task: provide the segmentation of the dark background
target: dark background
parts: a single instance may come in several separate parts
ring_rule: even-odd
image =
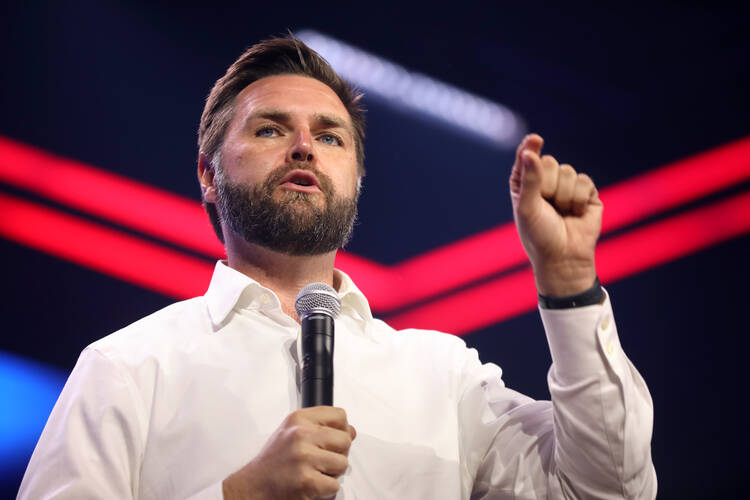
[[[746,12],[726,7],[708,8],[699,3],[651,5],[647,8],[589,6],[577,9],[524,4],[411,8],[359,3],[222,3],[220,7],[175,7],[149,2],[13,3],[0,7],[0,135],[199,200],[195,171],[197,124],[209,88],[245,47],[260,39],[287,30],[314,29],[406,67],[510,107],[545,138],[547,150],[591,175],[600,188],[750,134],[747,104],[749,42]],[[655,406],[653,457],[659,480],[659,498],[733,498],[744,484],[747,441],[744,428],[746,321],[741,315],[746,305],[750,236],[745,235],[608,285],[623,347],[649,385]],[[506,184],[513,152],[494,147],[445,126],[416,117],[370,98],[366,177],[359,225],[348,251],[388,265],[511,220]],[[7,240],[0,240],[3,265],[1,352],[40,362],[60,374],[68,373],[84,345],[174,301],[168,298]],[[483,360],[500,364],[507,384],[536,398],[548,398],[546,375],[550,360],[537,312],[531,312],[464,336],[468,344],[477,347]],[[3,456],[0,497],[14,497],[34,440],[12,459]],[[0,398],[4,417],[23,405],[7,390]],[[47,203],[1,183],[0,191]],[[728,191],[747,189],[747,182]]]

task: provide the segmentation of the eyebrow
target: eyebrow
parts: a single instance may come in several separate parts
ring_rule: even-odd
[[[245,123],[248,124],[253,120],[258,119],[265,119],[277,122],[284,123],[291,121],[291,116],[289,113],[278,110],[270,109],[262,109],[253,112],[245,118]]]
[[[319,125],[326,128],[333,128],[337,127],[342,128],[349,131],[350,128],[348,124],[337,116],[325,114],[318,114],[320,113],[314,115],[314,118]]]

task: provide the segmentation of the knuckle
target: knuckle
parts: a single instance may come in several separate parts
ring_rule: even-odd
[[[301,443],[295,442],[289,447],[289,453],[292,458],[297,464],[301,464],[305,462],[308,455]]]
[[[548,169],[554,169],[556,170],[558,166],[558,163],[556,159],[551,155],[546,155],[542,156],[541,161],[542,165]]]
[[[564,164],[560,166],[560,171],[561,175],[569,176],[573,176],[577,175],[575,170],[571,165],[567,164]]]
[[[593,188],[595,185],[593,181],[590,177],[590,176],[584,173],[580,173],[579,175],[578,173],[578,181],[584,188],[589,189]]]
[[[309,434],[307,427],[300,425],[295,425],[289,429],[293,440],[296,441],[304,441]]]
[[[310,449],[300,446],[297,452],[297,457],[300,463],[309,463],[313,462],[314,456],[313,452]]]
[[[293,425],[298,424],[302,421],[303,417],[300,415],[300,411],[298,410],[291,413],[286,417],[285,422],[290,425]]]
[[[324,476],[320,486],[318,494],[321,496],[326,497],[331,496],[337,493],[340,488],[338,481],[334,478],[326,476]]]
[[[344,450],[348,452],[348,451],[351,446],[353,440],[352,439],[351,435],[347,432],[344,437],[343,444],[343,446]]]
[[[318,487],[317,482],[316,473],[310,470],[305,470],[300,476],[299,482],[301,490],[305,493],[306,496],[314,496],[318,494]]]
[[[305,476],[310,473],[310,464],[304,461],[297,461],[294,465],[292,470],[296,477],[302,481]]]

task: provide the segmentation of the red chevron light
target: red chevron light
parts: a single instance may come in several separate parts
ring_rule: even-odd
[[[9,239],[114,277],[172,297],[185,298],[205,294],[214,267],[211,262],[186,255],[176,251],[58,211],[8,195],[0,194],[0,212],[4,215],[0,230],[0,234]]]
[[[648,269],[740,235],[750,231],[750,190],[741,194],[643,227],[600,243],[597,247],[597,273],[605,285],[638,272]],[[461,335],[537,308],[537,299],[532,270],[528,268],[434,301],[410,311],[390,317],[386,321],[395,328],[418,328],[442,330]]]
[[[172,250],[51,209],[10,196],[0,194],[0,210],[13,222],[0,225],[0,234],[7,238],[121,279],[176,298],[188,298],[204,293],[213,269],[213,263],[183,255]],[[597,268],[602,281],[606,284],[750,231],[750,190],[739,195],[643,227],[601,243],[597,250]],[[536,307],[536,294],[531,270],[527,268],[511,274],[442,298],[387,319],[388,323],[397,328],[414,328],[437,329],[461,335],[529,311]]]
[[[216,238],[200,205],[193,200],[64,158],[0,137],[0,180],[122,225],[215,258],[223,255],[223,248]],[[366,290],[373,309],[386,312],[435,296],[525,263],[526,258],[512,223],[507,223],[388,267],[345,252],[339,252],[336,265],[346,271]],[[750,178],[750,139],[745,138],[649,172],[601,190],[600,195],[605,206],[602,234],[738,183]]]
[[[746,138],[673,163],[600,190],[600,197],[605,206],[602,231],[603,235],[663,211],[750,179],[750,138]],[[513,223],[508,223],[430,251],[394,266],[391,279],[394,286],[378,288],[368,298],[378,309],[386,311],[439,294],[528,262]],[[358,280],[359,276],[352,271],[353,279]]]
[[[215,258],[224,251],[213,234],[200,205],[189,199],[0,137],[0,180],[102,218]],[[184,298],[202,293],[210,276],[211,263],[58,211],[3,195],[1,208],[15,215],[3,219],[0,230],[5,237],[173,297]],[[342,251],[337,258],[337,266],[349,273],[366,293],[374,310],[384,312],[409,305],[526,263],[526,259],[512,224],[505,224],[388,267]],[[750,176],[750,139],[746,138],[655,170],[601,190],[601,197],[605,204],[604,234],[665,210],[747,180]],[[450,301],[484,304],[482,297],[492,301],[493,314],[477,313],[469,321],[466,307],[461,306],[463,319],[446,330],[461,333],[486,321],[495,322],[534,306],[533,285],[526,270],[454,293],[391,317],[391,321],[398,325],[427,326],[420,315]],[[629,260],[631,267],[609,277],[606,273],[609,248],[632,247],[635,241],[650,241],[647,254],[654,256],[653,240],[642,236],[653,233],[630,232],[602,242],[597,250],[602,279],[616,279],[659,263],[643,258]],[[750,211],[743,205],[745,216],[717,233],[705,230],[693,235],[696,246],[687,244],[673,254],[673,258],[746,231],[744,224]],[[88,255],[92,248],[106,248],[108,255],[123,255],[115,264],[102,256]],[[140,257],[154,263],[162,261],[158,273],[137,263]],[[13,220],[20,218],[29,227],[44,227],[50,230],[29,232]],[[161,274],[162,283],[170,274],[177,276],[170,285],[154,282],[153,274]],[[497,293],[512,291],[502,307],[497,306]],[[78,245],[74,240],[86,241],[88,245]]]
[[[205,213],[200,205],[195,201],[104,170],[95,168],[76,161],[60,157],[0,136],[0,180],[58,202],[119,224],[213,257],[224,256],[224,248],[215,236]]]

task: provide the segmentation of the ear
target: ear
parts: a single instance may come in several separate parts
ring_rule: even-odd
[[[201,188],[202,198],[205,203],[216,203],[216,189],[214,183],[214,169],[208,157],[201,153],[199,159],[197,172],[198,178]]]

